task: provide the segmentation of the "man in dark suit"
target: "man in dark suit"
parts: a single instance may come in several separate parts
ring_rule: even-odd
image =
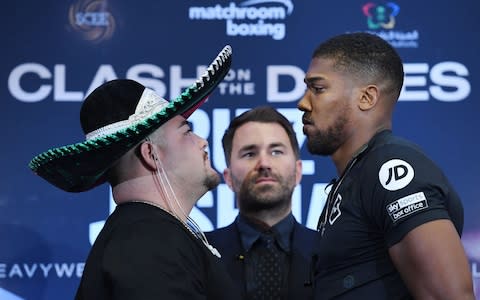
[[[291,210],[291,198],[295,187],[301,180],[302,168],[299,152],[299,147],[295,133],[289,121],[273,108],[265,106],[247,111],[234,119],[225,133],[222,140],[227,167],[223,173],[225,181],[234,192],[240,212],[234,222],[228,226],[207,233],[207,238],[220,252],[229,272],[241,291],[244,299],[312,299],[311,272],[316,232],[303,226],[296,221]]]

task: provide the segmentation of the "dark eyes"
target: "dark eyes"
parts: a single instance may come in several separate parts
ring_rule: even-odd
[[[187,129],[185,133],[186,134],[190,134],[192,131],[192,123],[187,121],[186,124]]]
[[[240,156],[242,157],[246,157],[248,158],[253,157],[258,153],[251,151],[249,152],[245,152]],[[271,153],[272,156],[277,156],[283,154],[284,152],[280,150],[272,150]]]
[[[185,129],[184,135],[188,135],[192,133],[193,132],[191,127],[189,126],[188,125]]]
[[[279,150],[272,150],[272,155],[274,155],[274,156],[283,154],[283,151]]]
[[[318,94],[324,91],[324,88],[322,87],[312,87],[311,89],[314,94]]]
[[[323,86],[319,85],[315,85],[314,83],[310,83],[306,82],[306,88],[311,92],[314,94],[318,94],[323,92],[326,89]]]
[[[322,93],[325,89],[324,87],[320,86],[316,87],[318,86],[307,86],[308,90],[310,90],[313,94],[317,94]]]
[[[254,155],[254,153],[252,152],[246,152],[242,154],[241,157],[253,157]]]

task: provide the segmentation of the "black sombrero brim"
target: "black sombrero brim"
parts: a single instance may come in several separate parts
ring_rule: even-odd
[[[208,68],[206,72],[179,96],[170,102],[167,106],[157,113],[136,124],[117,132],[83,142],[52,149],[38,155],[30,161],[29,166],[35,173],[60,189],[70,192],[80,192],[85,191],[105,182],[105,173],[120,157],[138,144],[167,121],[178,115],[183,115],[187,117],[202,104],[224,78],[230,69],[232,57],[232,51],[230,46],[225,46]]]

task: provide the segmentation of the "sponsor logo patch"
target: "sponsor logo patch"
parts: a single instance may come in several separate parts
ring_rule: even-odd
[[[414,170],[412,166],[408,163],[402,160],[398,159],[391,159],[383,164],[380,169],[378,176],[380,182],[384,188],[390,191],[395,191],[403,188],[407,186],[411,182],[414,177]]]
[[[395,222],[413,213],[427,208],[428,204],[427,200],[423,192],[419,192],[399,199],[387,205],[386,209],[393,222]]]

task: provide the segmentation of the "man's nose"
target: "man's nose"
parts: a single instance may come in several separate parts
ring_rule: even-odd
[[[270,157],[267,153],[263,153],[258,155],[258,159],[256,167],[258,171],[259,170],[271,169],[271,155]]]
[[[307,89],[302,97],[297,104],[297,108],[301,111],[310,111],[311,109],[310,105],[310,101],[308,99],[308,95],[309,91]]]
[[[206,149],[206,151],[208,151],[208,147],[209,145],[208,141],[204,138],[199,136],[196,134],[195,133],[196,137],[197,135],[198,141],[202,149]]]

